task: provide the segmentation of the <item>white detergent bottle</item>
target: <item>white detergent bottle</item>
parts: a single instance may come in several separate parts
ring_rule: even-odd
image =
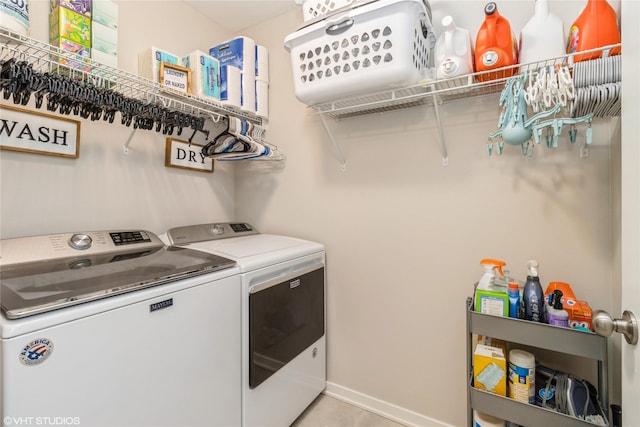
[[[563,22],[558,16],[550,12],[548,0],[535,0],[534,14],[523,28],[520,34],[520,64],[526,64],[540,62],[550,59],[560,57],[564,55],[566,50]]]
[[[436,77],[439,79],[445,79],[471,73],[473,72],[473,57],[471,37],[469,31],[463,28],[458,28],[451,16],[445,16],[442,21],[444,30],[437,40],[435,47]]]

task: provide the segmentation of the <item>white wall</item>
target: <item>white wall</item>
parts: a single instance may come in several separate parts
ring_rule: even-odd
[[[325,243],[328,262],[328,360],[329,392],[418,425],[466,424],[465,303],[481,273],[480,258],[491,257],[503,258],[514,276],[524,279],[527,259],[538,259],[542,281],[569,281],[578,297],[589,301],[593,308],[610,309],[614,265],[612,227],[612,147],[618,145],[617,120],[594,122],[594,144],[587,159],[579,156],[580,144],[570,145],[565,135],[556,151],[537,146],[534,158],[523,158],[518,147],[506,147],[504,156],[486,156],[487,134],[496,129],[499,112],[497,96],[442,106],[441,112],[449,153],[449,167],[442,167],[436,125],[432,109],[416,109],[330,123],[348,163],[344,173],[319,117],[294,98],[289,54],[283,50],[283,39],[302,22],[301,12],[293,12],[254,28],[248,34],[271,49],[271,112],[268,136],[288,155],[285,168],[251,163],[240,166],[237,184],[237,218],[248,221],[264,232],[285,233]],[[439,22],[444,15],[453,13],[459,26],[478,31],[485,1],[433,1],[434,22]],[[516,34],[533,12],[533,2],[499,2],[501,13],[511,20]],[[564,19],[567,28],[585,4],[581,1],[552,1],[550,8]]]
[[[77,160],[5,151],[0,151],[0,236],[6,238],[37,234],[123,228],[141,228],[160,233],[173,226],[234,219],[235,191],[233,167],[216,163],[214,174],[209,174],[164,167],[165,136],[151,131],[137,131],[131,141],[129,155],[123,155],[123,148],[133,129],[117,124],[111,125],[70,116],[81,121],[80,156]],[[229,38],[227,34],[182,2],[119,1],[120,13],[119,52],[119,69],[137,74],[137,54],[153,45],[182,56],[196,49],[207,51],[210,46]],[[30,0],[31,37],[48,43],[48,23],[49,1]],[[197,136],[193,142],[204,143],[202,136]]]

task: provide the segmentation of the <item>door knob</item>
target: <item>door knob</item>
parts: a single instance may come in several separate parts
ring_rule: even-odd
[[[623,334],[627,342],[632,345],[636,345],[638,342],[638,324],[635,316],[631,311],[625,310],[623,313],[622,319],[613,319],[606,311],[598,310],[592,314],[592,322],[595,332],[599,335],[606,337],[610,336],[615,331]]]

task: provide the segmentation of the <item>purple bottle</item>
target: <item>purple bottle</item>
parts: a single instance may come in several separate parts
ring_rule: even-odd
[[[569,317],[567,311],[563,309],[562,300],[563,295],[562,291],[557,289],[558,290],[554,290],[550,297],[549,309],[547,314],[548,318],[548,324],[561,327],[569,327]]]

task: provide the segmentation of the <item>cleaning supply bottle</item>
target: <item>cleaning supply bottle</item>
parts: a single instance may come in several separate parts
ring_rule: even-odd
[[[484,273],[478,283],[477,289],[486,290],[492,290],[496,279],[496,274],[497,272],[500,276],[504,276],[503,267],[506,266],[506,262],[496,259],[482,259],[480,262],[484,269]]]
[[[545,321],[545,309],[543,293],[538,274],[538,262],[532,259],[528,264],[528,276],[524,287],[522,299],[524,308],[524,319],[544,323]]]
[[[445,16],[442,21],[444,31],[437,40],[435,47],[436,77],[439,79],[445,79],[471,73],[473,72],[473,58],[471,37],[469,31],[463,28],[457,27],[452,16]]]
[[[508,291],[507,291],[509,299],[509,318],[519,318],[520,298],[520,293],[519,286],[517,282],[509,282],[508,287]]]
[[[498,316],[509,317],[509,301],[505,286],[496,286],[496,277],[497,273],[501,278],[504,274],[502,268],[507,264],[503,261],[494,259],[484,259],[480,261],[484,269],[484,273],[476,287],[474,297],[475,304],[474,305],[476,312]]]
[[[548,319],[548,324],[551,325],[563,327],[569,327],[569,316],[567,311],[563,309],[562,299],[563,295],[562,291],[558,290],[554,290],[550,296],[551,300],[550,301],[547,315]]]
[[[480,28],[476,37],[475,52],[475,67],[477,72],[492,70],[503,67],[515,65],[518,59],[518,54],[517,47],[509,21],[500,15],[495,2],[490,2],[484,7],[485,19]],[[516,68],[512,68],[497,72],[480,74],[477,78],[481,81],[485,81],[512,76],[516,73]]]
[[[534,11],[534,15],[525,25],[520,33],[519,50],[519,60],[520,64],[526,64],[540,62],[550,59],[560,57],[565,54],[565,39],[563,21],[556,15],[550,12],[548,0],[535,0]]]
[[[616,13],[606,0],[588,0],[587,5],[570,28],[568,38],[566,53],[574,53],[620,43],[621,39],[620,32],[617,23]],[[575,55],[574,61],[582,61],[596,58],[601,56],[599,52],[582,55]],[[620,49],[613,49],[609,55],[615,55],[620,53]]]

